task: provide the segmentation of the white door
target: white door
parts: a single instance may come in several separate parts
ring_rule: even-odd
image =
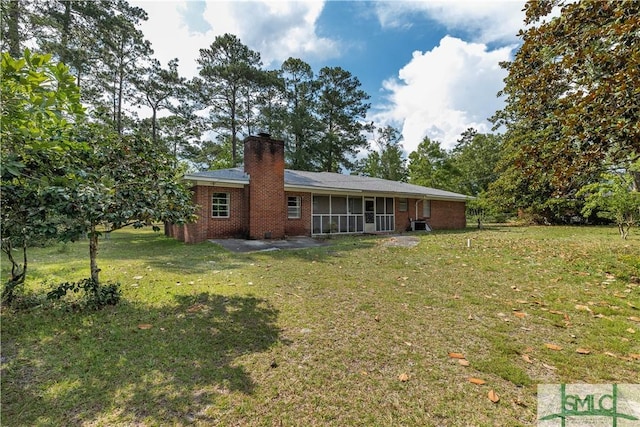
[[[365,198],[364,203],[365,204],[364,213],[365,222],[364,225],[364,233],[373,233],[376,231],[375,216],[375,198]]]

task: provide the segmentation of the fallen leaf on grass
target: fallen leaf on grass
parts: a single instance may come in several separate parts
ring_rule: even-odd
[[[612,357],[617,358],[617,355],[611,352],[608,351],[604,353],[606,355]]]
[[[472,383],[478,385],[482,385],[486,383],[486,381],[478,378],[472,377],[471,377],[467,380]]]
[[[530,358],[529,355],[525,354],[521,354],[523,355],[521,356],[524,361],[530,364],[534,363],[533,362]]]
[[[399,375],[398,379],[402,382],[406,382],[410,379],[409,378],[408,374],[404,373],[403,373]]]
[[[462,366],[469,366],[470,364],[468,360],[464,359],[458,359],[458,363]]]
[[[562,350],[562,347],[558,345],[550,343],[545,343],[545,347],[551,350],[558,351]]]
[[[580,354],[587,355],[591,353],[591,351],[585,348],[577,348],[576,351],[576,353]]]
[[[493,403],[497,403],[500,399],[498,394],[493,390],[490,390],[488,393],[488,397]]]
[[[635,322],[640,322],[640,317],[634,316],[630,316],[628,319]]]
[[[561,311],[554,310],[550,310],[549,313],[560,315],[564,315],[565,313]]]
[[[187,309],[187,312],[192,313],[193,313],[204,310],[208,308],[207,306],[201,303],[198,303],[191,306]]]
[[[635,334],[636,331],[632,328],[628,328],[627,330],[626,328],[626,332],[633,334]]]
[[[143,278],[143,276],[137,275],[139,276],[135,276],[134,275],[133,280],[139,280]]]
[[[145,330],[151,329],[152,327],[152,325],[150,324],[139,324],[138,327],[138,329]]]
[[[640,354],[635,353],[631,353],[630,352],[629,357],[636,360],[640,360]]]
[[[543,362],[543,366],[548,369],[551,370],[556,370],[557,368],[551,365],[545,364]]]
[[[592,311],[588,306],[584,305],[575,305],[575,308],[576,310],[585,311],[591,312]]]
[[[457,359],[465,359],[465,356],[461,353],[449,352],[448,354],[450,358]]]
[[[522,312],[519,312],[517,311],[513,313],[515,317],[522,319],[526,317],[526,313]]]

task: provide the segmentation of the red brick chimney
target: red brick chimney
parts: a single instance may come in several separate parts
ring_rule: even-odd
[[[248,199],[249,215],[248,234],[250,239],[280,239],[285,237],[285,225],[287,217],[286,204],[284,188],[284,141],[272,139],[269,134],[261,133],[257,136],[248,136],[244,142],[244,172],[249,175],[249,194]]]

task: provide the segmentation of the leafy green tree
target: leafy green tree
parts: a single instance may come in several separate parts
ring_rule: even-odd
[[[67,237],[72,240],[79,235],[86,234],[89,238],[89,247],[91,278],[95,283],[99,283],[99,269],[97,264],[98,246],[101,229],[110,232],[128,226],[138,227],[151,226],[157,231],[159,222],[184,223],[194,221],[195,206],[191,203],[191,194],[184,186],[175,170],[172,158],[163,147],[137,135],[122,136],[104,125],[93,125],[85,129],[84,137],[93,150],[77,159],[78,167],[82,168],[82,177],[72,186],[60,188],[67,201],[63,212],[66,217],[72,219],[66,229]]]
[[[409,163],[408,167],[409,175],[409,182],[418,185],[443,189],[448,190],[452,190],[456,171],[450,157],[449,153],[441,147],[439,142],[430,140],[426,135],[415,151],[409,154]]]
[[[255,118],[255,126],[260,130],[281,139],[283,138],[284,129],[284,124],[282,119],[284,110],[282,106],[283,94],[283,80],[281,79],[279,70],[263,71],[260,86],[260,90],[257,96],[258,115]]]
[[[235,167],[239,161],[239,151],[238,136],[248,113],[246,109],[246,100],[247,91],[255,81],[259,69],[261,65],[260,54],[250,49],[245,45],[234,35],[228,33],[221,36],[217,36],[208,49],[200,49],[200,56],[197,60],[199,67],[199,78],[195,78],[193,83],[203,108],[211,107],[210,112],[210,118],[212,130],[229,134],[231,138],[232,162]]]
[[[399,130],[391,126],[387,126],[384,128],[379,128],[377,138],[375,139],[376,149],[372,151],[363,159],[358,162],[355,171],[360,174],[389,180],[405,182],[408,177],[408,173],[406,165],[406,160],[401,144],[402,136]]]
[[[136,27],[140,21],[148,19],[145,11],[139,8],[127,7],[123,12],[110,18],[109,23],[111,30],[103,40],[105,53],[103,67],[99,75],[100,80],[110,113],[109,121],[117,132],[122,135],[125,127],[125,108],[129,105],[135,105],[138,93],[135,82],[139,80],[139,76],[144,73],[145,65],[150,61],[150,57],[153,52],[150,43],[144,38],[144,34]]]
[[[490,183],[497,179],[498,175],[495,169],[502,153],[501,148],[501,138],[499,135],[487,134],[478,134],[475,129],[470,128],[464,131],[450,155],[451,160],[456,171],[454,178],[454,191],[473,196],[477,196],[487,191]]]
[[[282,78],[284,95],[284,103],[281,115],[282,123],[282,137],[287,143],[286,150],[290,166],[296,170],[314,170],[311,146],[318,140],[319,122],[316,115],[317,105],[317,83],[310,65],[300,59],[290,57],[281,65],[280,72]]]
[[[0,3],[0,15],[2,18],[0,21],[1,28],[0,47],[3,51],[7,51],[13,58],[18,58],[22,55],[21,46],[25,40],[23,36],[26,32],[24,27],[26,16],[25,3],[18,0],[2,0]]]
[[[63,186],[74,180],[75,171],[71,163],[74,154],[88,148],[77,142],[74,133],[75,126],[83,119],[84,111],[80,101],[80,93],[68,68],[62,64],[53,63],[51,56],[32,53],[26,49],[22,58],[14,59],[6,52],[2,53],[0,88],[1,103],[0,158],[2,166],[0,200],[1,206],[2,250],[7,256],[12,265],[11,277],[5,287],[4,297],[11,300],[15,286],[23,283],[27,273],[27,250],[29,246],[58,237],[58,227],[61,221],[58,211],[62,202],[61,194],[55,190],[56,186]],[[13,257],[14,248],[22,248],[22,264]]]
[[[354,167],[352,159],[357,153],[359,149],[366,147],[366,139],[361,132],[367,128],[363,121],[370,106],[366,101],[370,96],[361,89],[359,80],[349,72],[339,67],[325,67],[320,70],[317,80],[318,88],[317,115],[320,125],[320,135],[318,141],[312,147],[314,162],[319,171],[338,172],[343,168],[350,169]]]
[[[579,189],[597,180],[600,174],[610,168],[625,168],[637,158],[630,157],[628,153],[640,153],[640,102],[640,72],[639,38],[640,28],[640,3],[633,1],[604,1],[586,0],[575,2],[560,0],[531,1],[526,4],[526,29],[520,33],[523,43],[512,62],[503,64],[508,71],[503,93],[506,97],[506,106],[493,117],[496,124],[506,126],[504,159],[501,163],[502,177],[492,188],[517,209],[531,209],[542,215],[553,214],[554,198],[570,203]],[[548,17],[554,7],[559,7],[560,16]]]
[[[178,72],[178,59],[170,60],[167,69],[163,69],[159,61],[153,59],[150,66],[146,68],[144,76],[134,76],[134,83],[140,92],[140,101],[148,106],[152,110],[151,123],[151,133],[153,142],[158,144],[158,120],[157,116],[159,111],[167,109],[169,110],[173,109],[172,100],[177,94],[181,87],[186,84],[186,79],[180,76]]]
[[[621,237],[627,239],[631,227],[640,223],[640,192],[634,189],[635,185],[631,173],[603,173],[599,182],[593,183],[584,187],[578,192],[577,196],[585,196],[585,202],[582,212],[585,217],[589,217],[594,213],[599,217],[611,220],[616,223]]]

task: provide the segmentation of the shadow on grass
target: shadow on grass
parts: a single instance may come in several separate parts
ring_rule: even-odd
[[[196,422],[214,423],[206,411],[210,406],[219,404],[231,393],[252,394],[256,386],[249,373],[238,359],[245,355],[262,352],[277,344],[283,344],[276,322],[278,313],[266,300],[243,296],[226,296],[202,293],[190,296],[176,296],[175,305],[170,307],[141,307],[127,304],[93,313],[62,313],[56,310],[15,313],[3,320],[2,373],[2,419],[8,425],[77,425],[85,423],[112,424],[172,425]],[[265,370],[270,365],[266,359]]]
[[[316,247],[287,248],[274,250],[261,250],[238,252],[226,249],[220,245],[208,241],[196,244],[186,244],[160,234],[154,234],[147,232],[140,232],[134,233],[130,231],[118,235],[116,231],[110,240],[101,241],[101,249],[99,254],[98,263],[106,264],[110,260],[144,260],[146,264],[158,270],[184,272],[199,274],[211,270],[228,270],[242,267],[247,264],[255,261],[255,257],[264,255],[279,259],[291,258],[316,262],[326,261],[350,251],[369,248],[375,246],[380,239],[388,237],[383,235],[371,236],[332,236],[324,239],[326,244]]]

